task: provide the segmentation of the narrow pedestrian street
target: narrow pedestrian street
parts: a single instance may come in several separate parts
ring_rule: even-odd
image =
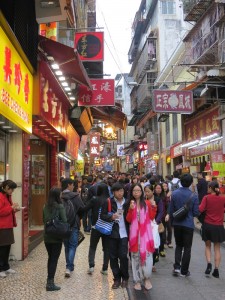
[[[96,259],[96,267],[93,275],[87,275],[87,260],[89,241],[89,235],[79,247],[77,251],[75,267],[75,271],[70,279],[65,279],[64,276],[65,267],[64,252],[62,251],[56,275],[56,283],[62,287],[59,292],[45,292],[47,256],[43,242],[35,249],[31,253],[25,261],[12,262],[10,266],[18,272],[14,275],[10,275],[6,278],[0,280],[0,300],[43,300],[60,299],[67,300],[72,299],[81,300],[90,298],[93,300],[145,300],[151,299],[158,300],[186,299],[187,300],[221,300],[225,299],[224,293],[225,275],[225,248],[221,246],[222,257],[222,261],[220,269],[220,279],[216,279],[212,277],[208,278],[204,277],[204,271],[206,266],[204,254],[204,245],[197,231],[194,236],[190,268],[191,276],[187,278],[176,277],[172,276],[174,249],[166,249],[167,258],[160,258],[160,262],[156,264],[157,272],[152,274],[152,279],[153,289],[148,292],[143,289],[140,291],[133,291],[132,274],[129,283],[128,290],[120,288],[112,291],[111,287],[113,280],[111,270],[107,276],[100,274],[102,258],[101,251],[101,246],[99,243]]]

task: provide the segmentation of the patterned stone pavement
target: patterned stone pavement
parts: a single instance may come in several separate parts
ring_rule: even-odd
[[[0,279],[0,300],[7,300],[67,300],[72,299],[81,300],[90,298],[93,300],[128,300],[127,290],[120,288],[112,291],[111,286],[113,282],[113,277],[110,268],[107,276],[100,273],[102,262],[102,257],[101,242],[100,240],[96,254],[96,265],[93,275],[87,275],[88,264],[87,261],[90,236],[86,236],[84,242],[78,247],[75,260],[75,269],[70,279],[64,277],[65,267],[64,247],[62,247],[62,251],[58,265],[55,280],[56,284],[60,285],[62,290],[55,292],[46,292],[45,288],[47,272],[46,268],[47,262],[47,254],[43,241],[38,247],[34,249],[24,261],[15,261],[11,262],[11,268],[17,271],[17,273]]]

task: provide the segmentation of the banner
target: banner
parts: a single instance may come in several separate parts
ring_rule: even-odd
[[[99,157],[100,153],[100,133],[96,132],[95,133],[91,133],[90,136],[90,157],[95,158],[95,157]]]

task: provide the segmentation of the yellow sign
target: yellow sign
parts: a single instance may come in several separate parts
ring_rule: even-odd
[[[0,113],[12,122],[25,131],[32,134],[32,106],[33,84],[33,77],[23,60],[5,33],[2,27],[0,27],[0,41],[1,39],[0,48]]]
[[[84,172],[84,160],[76,160],[75,168],[75,172],[77,172],[81,173],[81,176]]]

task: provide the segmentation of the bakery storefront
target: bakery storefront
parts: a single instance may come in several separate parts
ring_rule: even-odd
[[[27,256],[28,252],[28,213],[29,191],[29,137],[32,131],[32,107],[33,85],[33,70],[29,61],[23,51],[21,47],[5,20],[0,16],[0,82],[0,182],[10,179],[16,182],[18,187],[15,190],[12,197],[14,202],[17,202],[20,206],[25,208],[16,214],[17,222],[17,227],[14,229],[15,241],[11,248],[11,258],[20,260]]]

